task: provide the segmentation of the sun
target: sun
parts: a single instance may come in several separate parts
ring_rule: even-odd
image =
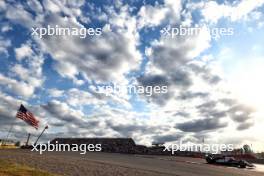
[[[234,75],[232,76],[231,83],[232,91],[235,96],[242,102],[248,105],[253,107],[257,110],[259,111],[263,111],[264,105],[264,60],[263,58],[263,62],[257,62],[253,63],[243,64],[243,68],[238,69]]]

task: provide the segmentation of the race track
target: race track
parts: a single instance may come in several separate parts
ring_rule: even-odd
[[[5,159],[22,164],[23,164],[48,171],[52,173],[56,173],[61,175],[78,176],[121,176],[163,176],[167,175],[180,176],[263,176],[263,173],[255,170],[232,168],[210,165],[206,164],[203,159],[190,158],[186,157],[155,156],[131,155],[107,153],[99,153],[91,152],[84,155],[74,152],[47,152],[42,155],[36,152],[32,152],[28,150],[14,149],[8,150],[0,150],[0,159]]]

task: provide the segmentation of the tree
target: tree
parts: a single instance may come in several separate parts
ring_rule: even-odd
[[[20,147],[20,141],[17,141],[15,144],[16,147]]]
[[[247,144],[243,146],[243,149],[246,154],[248,153],[252,153],[252,151],[249,145],[247,145]]]

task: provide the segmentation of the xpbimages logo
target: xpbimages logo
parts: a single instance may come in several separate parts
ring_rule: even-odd
[[[229,152],[234,150],[234,148],[233,144],[197,144],[189,142],[183,143],[185,142],[180,141],[179,143],[176,143],[165,146],[167,147],[162,151],[168,151],[172,153],[173,155],[177,152],[184,152],[189,151],[198,152],[202,152],[215,154],[220,153],[225,151],[229,151]]]
[[[180,25],[177,27],[167,26],[160,30],[161,35],[165,37],[169,37],[174,38],[177,36],[195,36],[199,35],[200,32],[204,31],[208,32],[213,39],[219,39],[223,36],[230,36],[234,35],[234,29],[232,28],[210,28],[206,26],[198,27],[187,27]]]
[[[40,153],[42,156],[43,152],[54,152],[52,151],[61,152],[80,152],[80,154],[86,154],[87,151],[92,152],[98,152],[102,151],[102,149],[101,144],[59,144],[57,140],[55,143],[50,143],[50,141],[49,140],[47,144],[33,144],[33,149],[30,151],[35,151]]]
[[[42,36],[79,36],[79,38],[85,38],[88,36],[100,36],[102,33],[102,28],[88,28],[80,27],[82,28],[72,27],[61,27],[57,25],[53,26],[49,25],[46,26],[48,27],[35,27],[31,28],[31,35],[39,37],[40,39],[44,37]]]

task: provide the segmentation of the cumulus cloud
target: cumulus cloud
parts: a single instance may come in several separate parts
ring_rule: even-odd
[[[49,89],[48,92],[49,96],[54,97],[59,97],[63,96],[64,92],[64,90],[60,90],[53,88],[54,89]]]
[[[253,126],[254,124],[254,122],[248,122],[240,124],[239,124],[237,128],[237,130],[242,131],[242,130],[246,130]]]
[[[104,110],[99,110],[88,115],[85,115],[82,111],[71,108],[68,104],[57,100],[54,100],[50,102],[41,106],[39,111],[45,114],[45,116],[49,116],[49,122],[47,123],[53,127],[62,128],[67,132],[67,136],[71,136],[82,137],[80,136],[89,137],[97,136],[106,137],[131,137],[135,138],[143,144],[150,144],[153,139],[154,138],[150,136],[156,135],[157,136],[160,132],[160,130],[164,130],[163,127],[159,127],[158,125],[148,125],[146,121],[141,118],[136,116],[136,114],[127,111],[104,107]],[[144,134],[151,137],[148,141],[144,141]],[[56,134],[53,134],[46,137],[51,137]]]
[[[243,1],[238,1],[238,3],[232,4],[219,4],[215,1],[210,1],[205,3],[203,9],[202,8],[202,13],[205,18],[205,20],[210,21],[215,23],[220,19],[224,17],[225,18],[229,18],[232,20],[230,21],[235,21],[248,17],[249,14],[259,7],[261,7],[264,3],[264,1],[262,0],[250,1],[252,0],[241,0]]]
[[[7,89],[12,91],[15,94],[26,97],[27,98],[33,95],[34,91],[34,87],[22,81],[18,81],[14,79],[7,77],[1,74],[0,75],[0,85],[2,86],[6,86]]]
[[[134,36],[131,32],[127,32],[116,26],[118,31],[103,31],[101,36],[88,37],[84,39],[68,36],[63,37],[59,36],[47,37],[39,41],[47,53],[51,55],[56,62],[55,69],[61,75],[72,79],[78,81],[77,75],[81,75],[85,78],[91,80],[96,80],[99,82],[124,81],[124,76],[132,70],[137,69],[140,63],[141,56],[136,47],[137,39],[130,36]],[[51,25],[56,24],[62,27],[64,26],[83,27],[80,24],[69,18],[63,18],[57,15],[53,15],[52,18],[47,18],[47,23]],[[114,20],[112,24],[113,28],[116,25]],[[128,21],[130,19],[124,19]]]
[[[145,74],[137,79],[138,83],[145,86],[150,85],[167,85],[169,90],[167,94],[152,97],[147,99],[164,107],[165,108],[172,108],[176,109],[180,112],[182,112],[181,108],[176,108],[174,104],[184,104],[184,106],[189,108],[188,110],[192,114],[178,114],[174,112],[175,116],[194,119],[198,117],[202,117],[205,119],[199,120],[192,120],[183,124],[177,123],[175,127],[183,131],[190,132],[196,132],[209,131],[214,129],[218,130],[222,128],[227,127],[229,122],[223,122],[219,119],[226,119],[230,118],[241,126],[244,126],[243,123],[248,123],[246,120],[238,122],[238,119],[243,118],[250,119],[253,111],[248,112],[246,107],[240,109],[243,113],[236,117],[230,107],[235,106],[237,102],[230,102],[229,108],[223,108],[218,102],[222,96],[228,96],[228,94],[222,86],[223,82],[220,75],[212,71],[209,64],[200,63],[195,61],[195,58],[205,51],[210,47],[211,37],[206,31],[202,30],[198,35],[192,36],[178,36],[174,38],[168,37],[162,37],[158,40],[155,40],[149,48],[147,48],[149,60],[147,66]],[[202,7],[202,4],[198,6],[198,8]],[[174,25],[172,23],[168,25]]]
[[[43,105],[43,108],[56,117],[67,122],[74,122],[76,121],[77,123],[82,120],[81,119],[83,115],[81,112],[71,110],[66,103],[63,103],[56,100],[50,102],[46,105]]]
[[[180,129],[181,130],[185,132],[198,132],[210,130],[216,130],[220,128],[223,128],[227,126],[227,123],[221,122],[217,119],[213,118],[208,118],[204,119],[200,119],[187,122],[178,124],[175,127]]]
[[[32,10],[38,13],[42,13],[43,12],[43,8],[40,2],[39,1],[29,0],[27,2],[27,3],[31,10]]]
[[[183,136],[183,134],[176,133],[176,134],[160,135],[155,136],[153,137],[153,141],[154,145],[156,143],[163,143],[172,142],[179,141]]]
[[[3,39],[0,35],[0,54],[2,54],[2,53],[6,55],[8,55],[8,49],[7,51],[8,47],[12,46],[11,45],[11,41],[8,39]]]
[[[4,10],[6,7],[5,1],[1,1],[0,4],[0,10]]]
[[[168,11],[168,9],[160,5],[154,6],[147,5],[142,7],[138,13],[138,17],[139,19],[138,24],[139,28],[146,27],[154,27],[160,25],[162,21],[166,18],[166,15]]]
[[[67,98],[66,102],[67,100],[68,104],[79,107],[77,106],[91,105],[100,106],[106,103],[107,102],[104,102],[102,97],[94,97],[93,94],[87,91],[83,91],[76,89],[70,89],[66,94]]]
[[[154,41],[149,49],[151,50],[149,57],[149,62],[147,66],[145,75],[137,79],[140,84],[145,86],[151,83],[152,87],[154,84],[158,85],[162,84],[168,86],[168,93],[157,96],[152,98],[152,100],[161,105],[163,105],[169,102],[169,100],[176,96],[179,96],[180,92],[188,90],[194,83],[192,78],[200,75],[194,75],[194,70],[190,67],[189,63],[202,52],[210,46],[210,35],[205,34],[202,32],[196,36],[178,36],[174,38],[166,37],[161,37],[159,41]],[[205,68],[201,70],[205,72]],[[204,35],[206,37],[200,37]]]
[[[12,28],[12,27],[7,24],[3,24],[3,26],[1,28],[1,32],[5,33],[13,29]]]
[[[183,93],[182,91],[178,97],[179,98],[185,100],[191,99],[194,98],[204,98],[209,96],[209,93],[207,92],[197,92],[187,91],[183,91]]]
[[[21,120],[16,118],[17,109],[18,109],[21,103],[25,105],[27,105],[28,104],[24,101],[20,99],[15,98],[7,94],[1,92],[0,95],[0,122],[1,120],[0,127],[0,138],[5,138],[9,130],[11,125],[13,126],[12,134],[10,134],[10,136],[13,140],[14,138],[14,134],[18,135],[19,134],[23,134],[24,136],[24,138],[26,138],[27,132],[27,130],[31,132],[35,132],[35,129],[31,127],[31,128],[24,122]],[[21,138],[18,139],[21,140]]]
[[[15,24],[19,24],[26,27],[31,28],[31,26],[34,26],[34,19],[31,13],[30,13],[26,10],[25,9],[21,4],[13,5],[8,4],[8,5],[5,12],[6,13],[5,16],[6,18]]]
[[[1,116],[0,114],[2,125],[7,125],[11,124],[12,120],[15,120],[15,117],[16,111],[19,105],[19,101],[23,102],[20,100],[16,99],[11,96],[7,95],[3,93],[0,93],[0,109]]]
[[[25,58],[25,57],[29,57],[31,56],[33,52],[30,46],[25,44],[20,47],[18,48],[15,48],[16,59],[20,61],[21,60]]]
[[[42,66],[44,62],[44,58],[42,53],[33,51],[33,47],[28,41],[26,44],[22,44],[21,47],[15,49],[16,58],[19,62],[10,67],[10,74],[18,78],[19,78],[19,82],[20,82],[24,82],[21,84],[29,85],[27,86],[32,88],[27,91],[27,97],[32,96],[36,88],[39,88],[43,84],[45,80],[45,76],[43,76],[42,71],[43,71]],[[17,86],[19,86],[19,83],[18,84]],[[22,62],[24,61],[25,63]]]
[[[141,7],[132,7],[119,1],[98,7],[83,0],[63,1],[45,0],[41,3],[32,0],[28,0],[26,6],[19,3],[12,5],[8,2],[0,1],[0,9],[14,32],[13,24],[23,26],[29,31],[34,27],[46,27],[47,25],[65,27],[74,27],[78,28],[94,26],[96,24],[103,28],[101,36],[89,36],[83,39],[76,36],[45,36],[41,39],[31,36],[27,41],[17,45],[13,49],[16,60],[4,74],[0,73],[1,92],[7,92],[0,94],[0,111],[1,127],[10,123],[21,100],[10,96],[14,94],[23,96],[22,98],[32,98],[37,89],[48,88],[46,98],[32,102],[39,105],[29,107],[43,120],[42,124],[48,123],[52,129],[43,137],[47,139],[64,136],[69,137],[91,137],[95,136],[106,137],[132,137],[138,142],[144,144],[151,144],[151,142],[173,142],[185,137],[190,140],[197,141],[213,132],[216,133],[234,123],[239,131],[247,130],[254,125],[253,116],[254,110],[234,99],[223,89],[223,79],[221,74],[216,73],[208,62],[200,58],[211,47],[211,37],[207,30],[202,30],[198,35],[190,36],[178,36],[174,38],[164,37],[154,34],[150,40],[141,34],[142,29],[158,29],[163,26],[167,25],[175,27],[180,24],[190,26],[195,24],[190,9],[201,10],[204,17],[201,24],[215,22],[224,17],[233,21],[244,18],[263,4],[262,1],[250,1],[246,0],[233,4],[226,3],[222,4],[212,1],[196,3],[191,3],[189,9],[185,9],[182,1],[165,0],[162,4],[156,3],[152,5],[146,3]],[[150,86],[168,86],[168,92],[164,94],[155,94],[151,97],[144,96],[138,96],[134,102],[134,96],[113,94],[109,97],[95,92],[96,86],[113,82],[128,85],[130,81],[135,81],[137,85]],[[8,49],[11,45],[11,41],[0,38],[0,53],[8,54]],[[51,76],[58,80],[45,83],[45,76]],[[26,132],[23,126],[17,125],[15,130]],[[87,6],[94,13],[88,14],[82,8]],[[145,61],[142,56],[144,48],[147,52]],[[54,75],[49,69],[55,71],[60,75]],[[48,56],[48,61],[44,62],[44,56]],[[7,111],[10,106],[12,110],[11,114]],[[142,104],[136,104],[144,100]],[[47,69],[45,74],[43,68]],[[64,80],[59,78],[69,78]]]
[[[133,134],[138,133],[142,134],[145,133],[152,133],[150,132],[155,129],[150,129],[152,128],[143,124],[119,124],[121,123],[117,124],[113,124],[112,120],[107,122],[107,127],[108,127],[117,132],[118,132],[120,136],[124,137],[133,136]]]

